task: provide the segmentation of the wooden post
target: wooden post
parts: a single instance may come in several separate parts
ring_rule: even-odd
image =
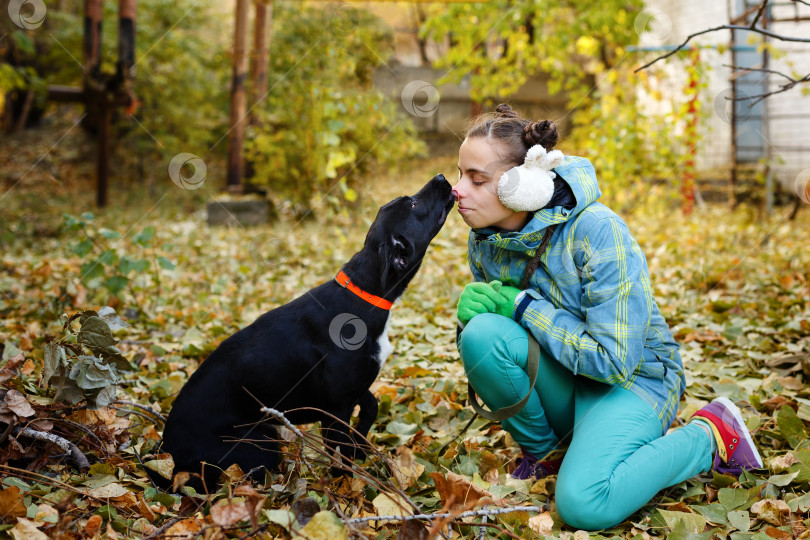
[[[270,32],[272,25],[272,0],[255,0],[254,38],[250,69],[251,83],[251,100],[250,125],[255,125],[257,121],[256,115],[253,111],[258,110],[257,103],[264,98],[267,92],[268,82],[269,53],[270,41]]]
[[[247,56],[249,0],[236,0],[236,22],[234,32],[233,70],[231,95],[228,145],[227,190],[237,192],[241,190],[241,182],[243,171],[242,150],[244,135],[244,120],[246,109],[246,94],[245,81],[247,76],[248,62]]]

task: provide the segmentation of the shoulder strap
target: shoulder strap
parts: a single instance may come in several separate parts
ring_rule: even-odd
[[[528,262],[520,283],[520,289],[524,290],[528,288],[530,279],[539,265],[539,261],[546,249],[552,235],[558,224],[554,224],[547,227],[540,245],[539,245],[533,258]]]
[[[468,393],[471,404],[476,413],[483,417],[493,421],[502,421],[515,415],[523,409],[532,393],[537,377],[539,366],[539,357],[540,351],[539,344],[529,331],[527,332],[529,340],[529,346],[527,362],[527,367],[529,378],[529,388],[527,394],[517,403],[513,405],[499,409],[495,411],[487,411],[478,402],[476,394],[471,385],[468,382]]]

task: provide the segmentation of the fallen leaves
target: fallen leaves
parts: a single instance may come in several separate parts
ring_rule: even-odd
[[[71,379],[82,392],[112,381],[110,368],[119,355],[130,363],[119,391],[124,399],[167,413],[179,389],[212,347],[259,315],[330,278],[360,244],[377,208],[372,203],[351,219],[296,225],[282,264],[261,264],[246,248],[257,235],[274,233],[275,229],[208,229],[192,216],[167,216],[161,206],[148,215],[151,204],[139,210],[125,208],[94,220],[113,239],[110,244],[129,266],[149,260],[151,269],[129,273],[128,286],[112,296],[102,282],[90,287],[76,279],[85,260],[65,246],[66,236],[38,239],[19,235],[0,258],[0,279],[3,339],[0,366],[0,420],[59,434],[78,444],[94,464],[89,472],[77,471],[46,443],[9,437],[0,448],[0,463],[22,463],[39,478],[4,468],[0,494],[1,525],[15,538],[55,536],[58,525],[73,537],[138,537],[159,533],[168,537],[243,536],[253,532],[279,537],[344,538],[355,533],[341,518],[399,516],[504,503],[543,505],[539,515],[500,515],[488,521],[517,536],[585,540],[587,533],[569,529],[554,510],[554,476],[535,482],[512,480],[506,474],[517,448],[500,426],[478,418],[456,442],[451,442],[472,416],[466,404],[466,378],[456,352],[454,309],[460,290],[470,278],[465,255],[468,227],[452,216],[431,246],[422,268],[392,313],[391,338],[395,350],[371,390],[380,400],[380,412],[368,438],[383,455],[358,465],[368,476],[331,480],[325,469],[307,470],[297,461],[298,437],[284,439],[287,462],[266,486],[245,484],[243,471],[228,469],[224,486],[201,495],[184,486],[188,474],[173,475],[173,463],[169,455],[153,455],[163,425],[114,403],[96,410],[83,409],[85,393],[73,395],[78,407],[57,406],[44,384],[53,377]],[[800,538],[810,517],[810,390],[805,383],[810,375],[810,255],[798,233],[810,222],[805,212],[786,230],[711,207],[687,220],[678,216],[662,221],[641,208],[627,219],[631,230],[648,255],[655,296],[682,349],[688,382],[680,420],[719,394],[750,404],[743,411],[769,469],[738,478],[707,475],[670,487],[610,534],[626,539],[741,537]],[[421,536],[431,524],[374,521],[357,528],[368,538],[388,537],[405,530]],[[72,324],[80,327],[62,346],[52,341],[62,328],[59,312],[73,313],[108,304],[118,311],[99,309]],[[157,492],[146,478],[134,452],[163,477],[174,480],[178,495]],[[411,186],[374,184],[375,198],[398,195],[424,182],[415,169]],[[135,224],[154,235],[147,248],[127,237],[126,231]],[[474,538],[481,530],[472,519],[453,528],[458,537]],[[78,358],[75,347],[102,362]],[[171,268],[158,262],[161,255],[177,263]],[[739,246],[760,246],[743,257]],[[78,365],[72,380],[68,363]],[[771,241],[758,245],[767,231]],[[335,240],[323,243],[325,231]]]

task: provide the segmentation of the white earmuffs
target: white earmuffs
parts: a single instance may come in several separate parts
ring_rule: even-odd
[[[500,177],[497,187],[498,197],[504,206],[515,211],[535,211],[544,207],[552,198],[554,191],[553,179],[557,176],[551,169],[562,164],[564,160],[564,154],[558,150],[553,150],[549,152],[541,145],[534,145],[528,150],[523,164],[508,170]]]

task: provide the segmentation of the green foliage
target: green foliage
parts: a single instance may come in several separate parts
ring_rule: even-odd
[[[599,10],[586,2],[539,1],[517,2],[510,0],[494,0],[490,2],[430,6],[428,18],[420,30],[420,37],[428,37],[441,42],[446,35],[450,35],[450,49],[434,66],[451,69],[450,73],[438,83],[459,82],[469,74],[471,98],[478,101],[505,98],[512,94],[535,73],[542,72],[549,76],[549,91],[554,94],[561,90],[569,92],[571,105],[575,105],[588,96],[593,74],[614,66],[624,54],[623,48],[637,40],[632,20],[643,5],[641,1],[612,0],[600,3]]]
[[[375,165],[392,173],[403,169],[404,163],[425,151],[425,144],[416,138],[416,131],[411,121],[398,111],[400,105],[372,87],[371,73],[393,51],[393,37],[378,19],[361,10],[348,12],[350,20],[341,20],[341,12],[279,3],[274,6],[274,26],[267,98],[257,105],[259,124],[247,130],[246,157],[252,162],[255,173],[252,182],[269,187],[273,198],[289,200],[302,215],[324,198],[332,209],[354,202],[360,189],[358,179]]]
[[[671,103],[661,103],[661,113],[639,107],[638,97],[643,94],[653,103],[666,101],[647,72],[634,73],[636,56],[627,49],[638,42],[635,20],[644,4],[639,1],[610,0],[594,10],[588,2],[536,1],[515,3],[510,0],[496,0],[491,2],[434,6],[420,33],[420,37],[428,37],[441,42],[446,34],[450,35],[450,50],[433,66],[451,70],[439,83],[458,83],[468,76],[471,96],[491,109],[499,101],[505,101],[534,74],[542,73],[548,77],[548,89],[551,94],[565,93],[574,128],[561,142],[562,151],[586,156],[593,161],[603,189],[605,202],[619,211],[634,209],[640,198],[649,194],[649,182],[672,177],[686,145],[679,144],[677,134],[685,115]]]
[[[115,230],[93,227],[94,214],[87,212],[78,217],[67,214],[63,216],[65,232],[79,233],[80,237],[73,242],[72,253],[80,257],[85,261],[81,266],[81,280],[89,286],[101,285],[112,295],[116,296],[137,277],[146,273],[151,269],[154,275],[154,281],[159,282],[157,267],[171,271],[176,265],[163,255],[157,256],[152,252],[154,263],[144,255],[155,235],[155,226],[147,226],[132,238],[130,246],[116,241],[123,240],[122,235]],[[138,257],[132,255],[133,248],[141,250]]]
[[[227,53],[229,30],[222,22],[221,10],[213,0],[140,0],[138,6],[135,65],[136,74],[133,89],[138,105],[133,118],[118,108],[113,117],[115,137],[115,173],[124,177],[139,177],[153,175],[165,178],[165,167],[145,166],[168,161],[180,151],[204,156],[227,130],[229,60]],[[76,59],[82,59],[83,20],[81,11],[58,11],[55,6],[49,9],[45,25],[34,34],[39,52],[37,60],[40,74],[50,84],[82,85],[82,70]],[[105,2],[102,43],[102,71],[114,74],[117,57],[117,3]],[[217,150],[224,152],[224,144]]]
[[[86,399],[91,409],[106,407],[115,401],[117,383],[121,382],[120,372],[131,370],[130,363],[116,346],[110,326],[123,327],[124,323],[115,314],[113,308],[104,308],[98,312],[89,309],[71,316],[64,315],[64,324],[61,337],[46,344],[44,350],[42,379],[46,385],[55,391],[54,402],[63,402],[74,405]],[[78,319],[80,327],[77,333],[72,330],[72,323]]]

